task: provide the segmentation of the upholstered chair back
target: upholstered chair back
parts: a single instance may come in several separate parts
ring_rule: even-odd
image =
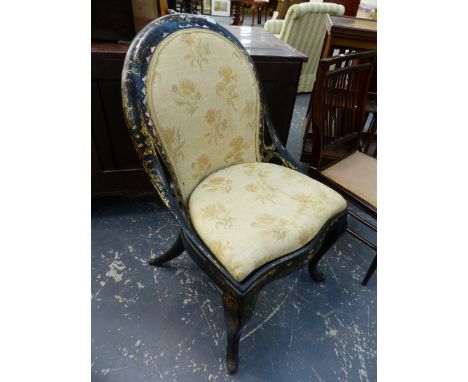
[[[153,54],[148,57],[149,62],[146,80],[146,93],[152,133],[177,185],[182,198],[186,202],[192,191],[202,179],[215,171],[234,164],[259,161],[259,133],[261,108],[259,87],[252,62],[248,55],[233,42],[219,33],[206,29],[187,28],[176,31],[163,38],[154,48]]]
[[[311,2],[293,5],[288,9],[279,37],[293,47],[308,56],[308,61],[303,66],[298,88],[298,92],[311,92],[314,84],[318,64],[326,32],[326,20],[327,14],[332,15],[344,15],[345,8],[341,5],[332,3]]]

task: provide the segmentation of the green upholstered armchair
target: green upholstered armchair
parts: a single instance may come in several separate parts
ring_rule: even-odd
[[[284,20],[270,20],[265,23],[265,29],[301,52],[308,56],[308,62],[303,66],[298,87],[298,92],[311,92],[314,84],[318,64],[320,57],[326,30],[326,26],[325,19],[327,14],[334,15],[344,15],[345,8],[341,5],[330,3],[324,3],[316,1],[310,1],[312,2],[292,5],[289,9]]]

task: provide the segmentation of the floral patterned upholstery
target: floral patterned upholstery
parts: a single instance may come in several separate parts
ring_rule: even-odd
[[[173,33],[162,41],[156,48],[152,56],[146,80],[148,104],[151,116],[153,134],[159,137],[166,157],[173,173],[182,197],[186,201],[192,191],[202,179],[212,172],[233,164],[260,161],[259,146],[260,100],[259,88],[252,65],[233,43],[218,33],[209,30],[187,29]]]
[[[228,167],[213,173],[203,180],[195,189],[189,198],[189,210],[191,221],[197,233],[220,262],[239,282],[257,268],[270,261],[299,249],[310,241],[318,232],[327,220],[346,208],[346,202],[338,193],[324,185],[296,171],[277,165],[266,163],[247,163]]]

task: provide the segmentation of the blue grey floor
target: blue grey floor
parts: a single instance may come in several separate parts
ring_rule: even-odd
[[[184,254],[165,268],[153,268],[147,265],[147,257],[162,253],[176,236],[177,228],[168,212],[152,196],[128,199],[122,198],[93,201],[92,228],[92,381],[352,381],[376,381],[376,274],[365,288],[359,283],[374,255],[370,250],[346,234],[323,258],[321,268],[327,279],[323,284],[312,283],[306,270],[299,271],[267,286],[259,297],[254,315],[247,325],[241,338],[239,372],[231,378],[224,372],[224,354],[226,341],[220,294],[204,273]]]
[[[327,279],[321,284],[312,282],[305,268],[268,285],[259,296],[254,314],[241,335],[239,371],[233,376],[228,376],[223,369],[226,341],[221,295],[208,278],[185,253],[163,268],[154,268],[147,265],[148,258],[162,253],[171,244],[178,232],[178,228],[169,213],[152,194],[138,197],[121,197],[92,200],[92,382],[111,381],[306,381],[376,381],[376,273],[365,288],[360,283],[375,253],[346,233],[322,259],[320,267]],[[301,119],[296,112],[288,148],[299,153]],[[375,242],[375,235],[350,221],[352,226]],[[296,108],[307,107],[308,95],[300,95],[296,104]]]

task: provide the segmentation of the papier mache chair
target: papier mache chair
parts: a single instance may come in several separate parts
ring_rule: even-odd
[[[180,235],[169,251],[149,263],[159,266],[186,251],[221,290],[227,331],[226,369],[230,374],[237,370],[240,331],[252,314],[259,291],[269,282],[282,277],[307,264],[312,279],[320,281],[324,278],[316,269],[319,260],[331,245],[345,232],[347,225],[346,201],[335,191],[303,174],[278,139],[262,98],[261,88],[253,62],[241,44],[232,34],[209,17],[184,14],[173,14],[158,19],[147,25],[135,38],[128,50],[122,76],[122,98],[128,126],[136,149],[153,186],[180,226]]]

